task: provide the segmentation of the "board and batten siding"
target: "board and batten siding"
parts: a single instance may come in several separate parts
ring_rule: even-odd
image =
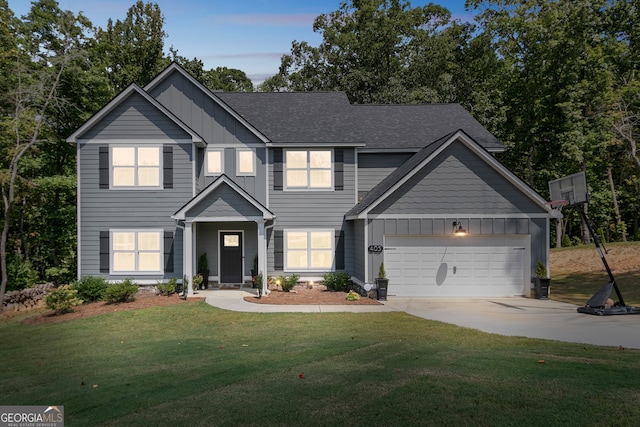
[[[224,149],[224,173],[261,203],[266,204],[266,191],[264,183],[266,174],[266,150],[263,146],[263,142],[242,123],[230,114],[208,94],[196,86],[180,73],[173,73],[150,91],[150,94],[206,141],[208,147],[213,148],[219,147]],[[256,154],[256,176],[236,176],[236,148],[252,148]],[[205,149],[199,153],[197,167],[197,190],[200,191],[214,180],[214,176],[206,176],[204,168]]]
[[[208,94],[203,91],[179,73],[173,73],[148,92],[157,100],[205,140],[209,144],[238,145],[256,143],[261,143],[260,139],[234,117],[227,112],[223,107]]]
[[[139,190],[131,189],[121,190],[99,189],[99,147],[110,145],[108,140],[79,141],[78,146],[79,176],[78,185],[80,222],[79,226],[81,255],[79,270],[81,275],[100,275],[100,259],[99,232],[114,229],[136,229],[155,228],[174,232],[174,272],[165,274],[165,278],[182,277],[182,233],[171,216],[192,197],[191,155],[193,145],[190,140],[175,141],[164,138],[145,142],[164,145],[171,144],[173,148],[173,187],[160,190]],[[160,279],[160,277],[144,275],[141,279]],[[122,276],[107,276],[111,279],[122,279]]]
[[[345,226],[344,214],[355,205],[355,154],[353,148],[343,148],[343,190],[274,190],[273,157],[274,150],[269,150],[269,161],[271,170],[269,174],[269,209],[276,215],[277,219],[274,231],[281,231],[289,229],[311,230],[316,229],[330,229],[335,230],[336,236],[342,231],[344,235],[343,241],[347,242],[353,237]],[[274,238],[272,233],[269,240],[268,249],[268,258],[269,266],[274,266]],[[349,270],[351,266],[347,264],[350,256],[347,252],[348,243],[345,248],[345,270]]]
[[[255,152],[255,175],[247,176],[237,176],[237,170],[236,159],[237,153],[236,148],[244,148],[244,146],[228,147],[224,148],[223,173],[230,178],[237,184],[258,201],[266,206],[266,191],[265,180],[267,168],[266,163],[266,148],[254,147],[249,147]],[[214,181],[219,176],[206,176],[203,166],[201,171],[203,186],[205,187]],[[210,144],[210,147],[215,147],[215,144]]]

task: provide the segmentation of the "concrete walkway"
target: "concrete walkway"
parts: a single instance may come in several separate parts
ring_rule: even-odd
[[[210,305],[228,310],[246,312],[379,312],[402,311],[415,316],[507,336],[518,336],[605,346],[610,346],[640,349],[640,315],[595,316],[577,313],[575,305],[548,300],[539,300],[519,297],[507,298],[428,298],[390,297],[380,305],[274,305],[249,303],[243,300],[243,296],[256,295],[248,290],[215,290],[211,291],[199,291],[198,296],[204,296]]]

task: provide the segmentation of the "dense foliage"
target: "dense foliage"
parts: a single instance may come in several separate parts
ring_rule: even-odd
[[[579,171],[586,171],[592,199],[588,207],[598,232],[608,240],[638,239],[640,203],[640,156],[637,150],[640,127],[640,84],[637,71],[640,64],[640,1],[628,0],[467,0],[468,11],[475,14],[475,22],[456,21],[445,7],[432,4],[416,8],[404,0],[348,0],[337,4],[337,11],[318,16],[312,28],[324,38],[318,47],[294,40],[290,53],[282,57],[279,72],[259,86],[261,91],[322,90],[343,90],[354,103],[401,103],[456,102],[464,106],[508,147],[499,159],[546,198],[548,180]],[[244,72],[220,66],[206,71],[201,60],[182,57],[175,48],[165,49],[164,17],[156,4],[136,1],[121,20],[109,20],[104,27],[96,27],[81,13],[61,10],[56,0],[36,0],[27,16],[15,17],[6,0],[0,0],[0,182],[2,193],[0,256],[2,279],[0,298],[7,289],[19,289],[46,279],[60,285],[72,281],[76,270],[76,223],[75,148],[64,139],[131,82],[143,85],[174,60],[210,89],[251,92],[253,85]],[[554,232],[560,244],[589,239],[579,216],[565,209],[566,219]]]

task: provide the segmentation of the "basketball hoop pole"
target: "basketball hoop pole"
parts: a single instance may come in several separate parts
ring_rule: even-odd
[[[600,257],[604,265],[611,282],[618,298],[618,302],[620,306],[625,306],[623,298],[610,268],[602,251],[598,236],[594,231],[591,225],[591,222],[584,209],[584,204],[580,204],[582,205],[577,206],[580,213],[583,219],[586,224],[590,234],[592,237],[597,250]]]

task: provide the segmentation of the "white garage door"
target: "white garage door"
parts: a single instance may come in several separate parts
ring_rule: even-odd
[[[407,296],[477,296],[492,297],[522,295],[524,290],[526,267],[529,251],[530,239],[525,236],[385,236],[384,257],[385,268],[389,281],[388,295]]]

